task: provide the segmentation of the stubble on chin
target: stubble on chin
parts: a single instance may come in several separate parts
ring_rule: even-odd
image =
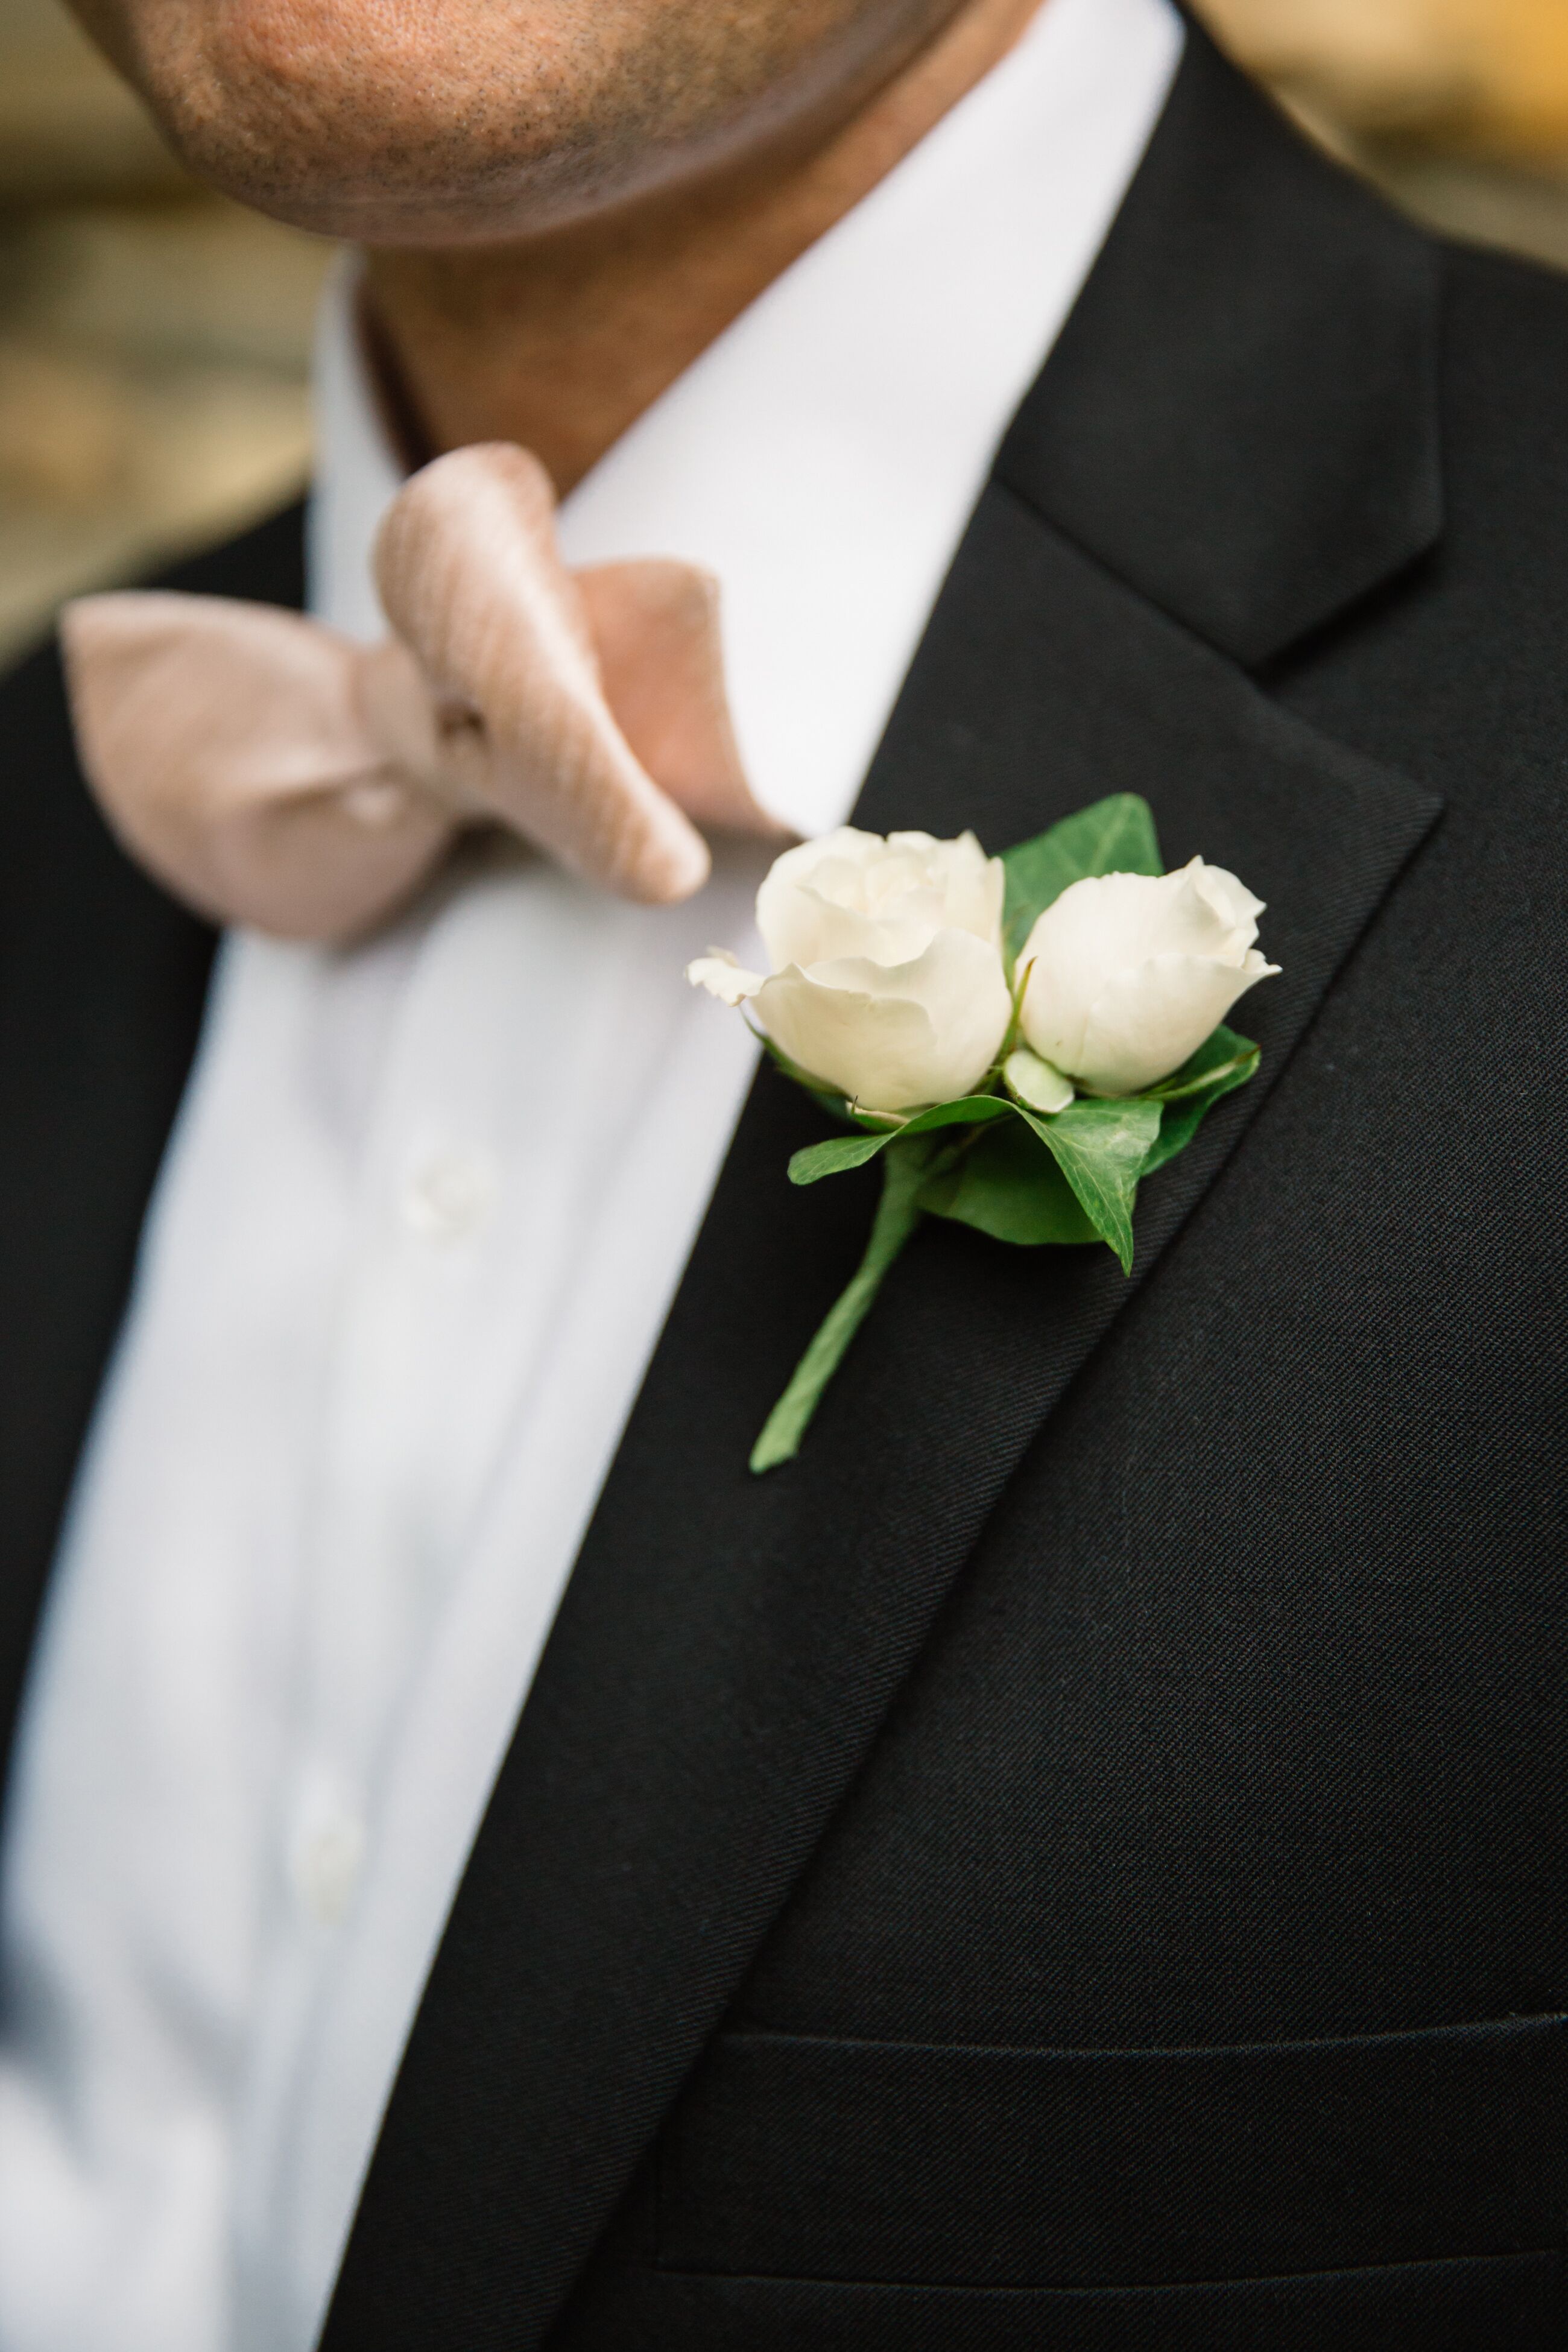
[[[650,189],[724,164],[877,70],[880,46],[896,63],[952,11],[953,0],[75,0],[85,23],[148,102],[178,153],[197,176],[248,205],[304,227],[367,243],[448,245],[526,236],[626,203]]]

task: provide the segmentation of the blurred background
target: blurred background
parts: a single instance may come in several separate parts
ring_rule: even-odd
[[[194,189],[57,0],[0,0],[0,656],[35,635],[63,595],[119,578],[237,526],[283,499],[303,478],[310,453],[306,373],[313,306],[330,249]],[[1568,268],[1568,0],[1199,0],[1216,34],[1315,133],[1415,214],[1450,231],[1516,248]]]

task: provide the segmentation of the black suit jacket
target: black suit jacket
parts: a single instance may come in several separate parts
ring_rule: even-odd
[[[1264,1070],[1143,1192],[1132,1281],[1101,1251],[1019,1251],[933,1224],[901,1261],[795,1465],[754,1481],[748,1445],[863,1242],[874,1177],[792,1192],[783,1171],[816,1116],[782,1080],[760,1076],[503,1768],[411,2037],[325,2333],[327,2352],[763,2352],[795,2345],[919,2352],[1164,2352],[1165,2347],[1541,2347],[1563,2342],[1568,2208],[1568,1727],[1562,1451],[1568,720],[1568,289],[1515,263],[1436,247],[1304,148],[1195,34],[1149,155],[1061,342],[1005,442],[864,791],[862,824],[976,830],[996,848],[1114,789],[1147,793],[1173,863],[1200,851],[1258,888],[1282,976],[1247,1001]],[[72,1462],[119,1315],[138,1223],[198,1024],[210,941],[112,851],[79,792],[52,656],[40,656],[4,698],[1,1309],[7,1356],[0,1659],[14,1700]],[[188,584],[292,601],[300,592],[296,516],[196,566]]]

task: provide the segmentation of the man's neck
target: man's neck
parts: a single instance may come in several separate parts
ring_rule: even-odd
[[[940,35],[844,121],[794,148],[705,183],[524,242],[457,248],[376,250],[368,257],[366,315],[413,457],[487,438],[520,441],[540,456],[563,496],[640,415],[775,278],[867,194],[1015,43],[1041,0],[967,0]]]

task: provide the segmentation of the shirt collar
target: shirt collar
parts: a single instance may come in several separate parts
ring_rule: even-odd
[[[728,678],[738,738],[759,797],[803,835],[819,832],[847,814],[1002,435],[1080,290],[1159,114],[1183,47],[1182,26],[1169,0],[1047,0],[1012,51],[866,197],[763,292],[645,413],[562,505],[563,551],[573,564],[659,553],[702,562],[721,579]],[[368,551],[401,473],[379,419],[353,321],[353,262],[344,259],[325,297],[317,354],[318,470],[310,531],[312,610],[360,635],[380,633]]]

